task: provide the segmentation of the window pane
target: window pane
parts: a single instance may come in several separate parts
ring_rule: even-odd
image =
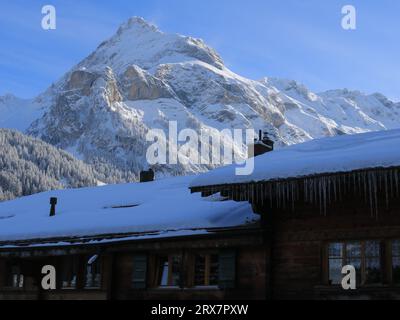
[[[166,256],[159,259],[160,263],[159,280],[158,282],[159,286],[180,286],[181,262],[181,256]]]
[[[367,256],[366,260],[365,277],[365,282],[368,284],[374,284],[381,283],[381,273],[380,258],[368,258]]]
[[[173,256],[172,259],[172,274],[171,285],[174,286],[179,286],[180,284],[180,280],[181,264],[181,260],[179,256]]]
[[[93,277],[91,265],[88,265],[86,269],[86,281],[85,286],[88,287],[93,287]]]
[[[205,260],[205,255],[196,255],[195,260],[195,273],[194,278],[195,276],[195,280],[194,282],[195,286],[204,286],[205,284],[205,269],[206,265]]]
[[[98,258],[90,264],[88,263],[86,266],[86,280],[85,287],[88,288],[100,288],[101,286],[101,260],[98,256]]]
[[[348,259],[351,260],[355,258],[361,258],[361,244],[359,243],[349,243],[347,244],[346,245],[346,254]],[[350,264],[349,262],[348,264]]]
[[[168,286],[168,282],[169,266],[168,257],[162,257],[160,260],[160,275],[159,286]]]
[[[380,251],[380,242],[376,241],[367,241],[365,244],[365,284],[372,284],[381,283],[381,274]]]
[[[393,257],[393,282],[396,283],[400,283],[400,257]]]
[[[361,274],[361,252],[362,248],[361,243],[357,242],[353,242],[355,243],[347,243],[346,246],[346,260],[345,265],[350,265],[354,267],[356,271],[356,278],[357,284],[360,284],[362,279]]]
[[[78,267],[78,262],[76,257],[65,257],[63,260],[62,270],[62,274],[61,283],[63,288],[74,288],[76,287],[76,283]]]
[[[330,284],[340,284],[342,280],[342,276],[343,277],[341,273],[343,265],[342,264],[342,259],[329,259],[329,278]]]
[[[329,253],[329,280],[330,284],[340,284],[342,279],[341,271],[343,266],[343,243],[333,243],[331,244],[330,244],[328,249]]]
[[[341,243],[334,243],[329,245],[329,258],[342,258],[343,256],[343,244]]]
[[[13,274],[12,277],[13,277],[12,286],[14,288],[23,288],[23,283],[24,279],[23,275],[19,274]]]
[[[19,265],[11,265],[8,270],[8,281],[7,285],[14,288],[23,288],[24,286],[24,276]]]
[[[400,240],[396,240],[392,242],[392,256],[395,257],[400,257]]]
[[[379,257],[380,255],[380,242],[376,241],[367,241],[365,245],[365,256],[368,257]]]

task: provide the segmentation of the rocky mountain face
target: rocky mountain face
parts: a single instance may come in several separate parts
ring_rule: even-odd
[[[31,123],[20,129],[53,145],[68,151],[90,164],[111,165],[136,177],[138,172],[148,166],[145,157],[149,144],[145,138],[149,129],[162,129],[168,134],[168,121],[175,120],[178,124],[178,130],[189,128],[198,131],[215,132],[223,129],[250,128],[267,130],[280,147],[320,137],[396,128],[400,126],[400,103],[395,103],[379,94],[367,95],[357,91],[337,90],[315,94],[296,81],[268,78],[258,81],[247,79],[231,71],[225,66],[221,57],[201,40],[179,35],[164,33],[142,19],[135,17],[123,24],[114,36],[104,42],[90,55],[72,69],[42,94],[30,102],[31,107],[38,112],[33,114]],[[156,168],[159,175],[174,175],[201,172],[214,166],[184,164],[160,166]],[[0,114],[12,114],[12,110],[5,111],[0,99]]]

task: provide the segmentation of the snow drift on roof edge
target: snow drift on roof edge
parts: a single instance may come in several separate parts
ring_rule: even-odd
[[[192,181],[190,187],[196,187],[238,183],[254,182],[301,177],[327,173],[346,172],[369,168],[400,166],[400,129],[393,130],[318,139],[296,145],[291,146],[256,157],[254,164],[254,172],[247,176],[235,176],[236,165],[220,168],[201,175]]]

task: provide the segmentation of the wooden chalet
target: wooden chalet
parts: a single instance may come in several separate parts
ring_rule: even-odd
[[[317,140],[271,152],[273,145],[265,138],[256,150],[254,173],[248,176],[235,176],[235,166],[224,167],[196,177],[184,177],[137,184],[49,192],[0,204],[0,299],[221,299],[400,299],[400,130],[391,131]],[[342,266],[351,264],[357,269],[357,289],[346,291],[340,286]],[[41,267],[51,265],[57,269],[57,285],[55,290],[41,290]]]

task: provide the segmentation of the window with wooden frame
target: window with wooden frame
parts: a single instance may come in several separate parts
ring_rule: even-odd
[[[219,258],[218,254],[214,253],[200,253],[195,255],[194,262],[194,286],[197,287],[218,286],[219,274]]]
[[[226,249],[215,252],[213,251],[205,252],[207,251],[195,253],[193,259],[193,280],[191,284],[196,288],[206,287],[217,287],[222,290],[233,289],[236,283],[236,251],[233,249]]]
[[[158,274],[157,281],[158,287],[178,287],[181,285],[181,281],[182,261],[181,255],[171,254],[170,255],[162,256],[158,257]]]
[[[343,266],[348,265],[354,266],[356,270],[357,280],[358,285],[378,284],[382,283],[381,249],[381,243],[378,241],[359,241],[357,242],[333,243],[329,244],[328,251],[328,265],[329,283],[332,285],[339,285],[343,279],[342,270]]]
[[[64,289],[75,289],[77,285],[77,279],[79,264],[79,257],[77,256],[68,256],[70,257],[65,257],[62,259],[61,278],[61,288]]]

